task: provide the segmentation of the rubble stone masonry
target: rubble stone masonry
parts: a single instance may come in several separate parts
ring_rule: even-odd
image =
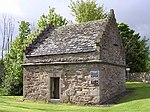
[[[23,94],[25,99],[39,100],[48,102],[54,100],[50,97],[54,88],[50,88],[51,82],[51,78],[59,78],[59,90],[57,90],[61,102],[69,102],[77,104],[99,104],[104,102],[125,91],[125,65],[126,67],[125,58],[125,53],[123,45],[117,27],[116,21],[113,10],[112,10],[106,19],[73,25],[67,26],[62,27],[50,30],[48,28],[41,34],[27,47],[25,51],[24,61],[23,68],[24,66],[23,86]],[[57,85],[54,82],[54,87]]]

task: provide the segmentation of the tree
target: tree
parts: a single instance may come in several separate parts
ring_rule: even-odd
[[[5,49],[6,53],[9,53],[10,48],[10,44],[12,41],[14,31],[15,25],[15,20],[13,18],[6,14],[3,14],[1,19],[0,20],[0,35],[2,38],[2,46],[1,51],[2,49],[1,53],[2,59],[3,60],[4,55],[4,51]]]
[[[63,17],[55,13],[54,8],[50,8],[49,11],[48,15],[41,16],[40,20],[38,22],[38,28],[30,34],[31,30],[29,22],[23,21],[20,22],[19,29],[19,34],[16,39],[12,42],[10,50],[10,53],[7,53],[5,57],[8,60],[5,60],[6,75],[5,80],[5,86],[8,91],[8,94],[11,95],[20,95],[22,94],[23,86],[23,70],[22,66],[23,62],[23,52],[25,48],[32,40],[36,38],[39,33],[41,33],[42,29],[43,31],[45,27],[50,24],[54,25],[56,27],[68,24],[66,19],[63,19]]]
[[[104,5],[98,6],[98,5],[95,0],[88,0],[86,1],[82,0],[78,0],[75,2],[74,2],[71,0],[71,2],[69,8],[71,9],[72,15],[76,17],[76,20],[78,23],[91,21],[96,20],[97,20],[101,19],[106,18],[107,14],[104,9],[103,6]]]
[[[69,22],[65,19],[67,18],[64,18],[59,14],[56,13],[54,8],[49,7],[49,11],[47,15],[45,15],[43,14],[40,18],[40,20],[38,20],[38,24],[37,22],[39,28],[41,28],[45,27],[50,24],[56,27],[62,26],[67,24]]]
[[[147,44],[148,40],[145,36],[142,40],[141,37],[138,33],[136,34],[134,30],[130,29],[128,25],[123,23],[119,23],[118,26],[123,42],[124,46],[125,46],[126,58],[126,62],[127,66],[131,69],[130,72],[145,72],[149,71],[149,65],[148,67],[149,57],[149,46]]]
[[[17,38],[12,42],[10,50],[10,51],[11,52],[6,54],[6,59],[8,60],[5,60],[6,75],[5,80],[5,86],[8,91],[8,94],[11,95],[20,95],[22,94],[23,78],[23,70],[22,66],[23,62],[23,51],[26,45],[25,41],[30,33],[30,29],[29,25],[30,26],[29,22],[23,21],[21,21],[19,27],[19,34]]]

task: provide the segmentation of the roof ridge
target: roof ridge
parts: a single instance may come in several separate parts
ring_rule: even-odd
[[[80,45],[76,44],[78,43],[69,42],[68,47],[70,48],[67,48],[67,46],[64,46],[58,50],[59,52],[58,54],[64,52],[68,53],[69,52],[75,52],[75,50],[79,50],[83,52],[95,49],[99,50],[98,49],[98,47],[97,47],[99,44],[104,34],[105,36],[106,29],[110,22],[111,22],[115,23],[116,21],[113,8],[111,9],[109,14],[108,14],[107,18],[99,20],[93,21],[85,22],[78,24],[74,24],[66,26],[59,27],[55,27],[51,25],[46,26],[36,37],[36,38],[32,40],[30,44],[26,47],[25,52],[26,55],[30,55],[28,54],[32,55],[32,50],[38,48],[38,46],[42,55],[43,52],[48,53],[55,53],[57,47],[61,47],[59,45],[61,43],[57,42],[58,46],[55,48],[55,46],[53,46],[52,45],[51,50],[39,45],[43,44],[47,45],[46,44],[42,42],[49,37],[50,35],[53,42],[54,40],[55,34],[55,32],[57,37],[57,33],[62,36],[66,34],[62,32],[70,32],[68,31],[74,32],[75,35],[76,33],[76,31],[79,31],[78,33],[82,36],[83,32],[80,32],[82,27],[87,29],[83,29],[83,31],[86,31],[88,29],[88,32],[91,34],[85,34],[88,35],[92,35],[91,31],[92,32],[95,28],[95,32],[99,35],[97,36],[93,36],[95,37],[91,39],[93,40],[86,40],[84,37],[83,40],[78,39],[78,42],[82,42],[82,44]],[[36,51],[37,50],[33,51],[36,55],[36,53],[39,54],[39,52],[38,50]],[[90,29],[89,31],[89,27],[94,27],[94,29]],[[97,31],[101,31],[101,33],[98,33]],[[90,43],[87,43],[91,41],[91,45]],[[57,31],[61,30],[60,31],[60,32]],[[101,27],[100,29],[98,28]],[[56,29],[56,33],[55,31]],[[73,30],[77,30],[75,31]],[[70,36],[72,36],[71,34]],[[73,41],[75,41],[74,39]],[[60,33],[62,34],[59,34]],[[93,44],[95,45],[92,45]],[[75,45],[77,46],[74,46]],[[87,47],[84,47],[85,46]],[[30,53],[31,51],[31,54]]]

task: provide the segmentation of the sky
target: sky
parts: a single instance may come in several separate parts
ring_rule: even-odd
[[[61,14],[61,15],[69,20],[75,21],[75,18],[69,13],[71,13],[69,8],[68,5],[70,4],[70,0],[0,0],[0,15],[5,13],[11,15],[16,21],[16,29],[17,29],[17,22],[23,20],[30,21],[28,22],[36,23],[37,21],[43,13],[46,14],[48,13],[48,7],[50,6],[55,8],[57,13]],[[97,0],[97,3],[101,5],[103,4],[107,12],[109,12],[110,9],[114,9],[117,21],[118,22],[123,22],[127,24],[133,29],[137,32],[140,33],[141,37],[148,36],[146,37],[150,38],[150,14],[149,10],[150,6],[150,0]],[[1,49],[2,40],[0,37],[0,47]],[[14,31],[18,32],[17,31],[17,30]],[[77,0],[72,0],[75,1]],[[1,20],[1,15],[0,18]],[[149,44],[150,46],[150,41]]]

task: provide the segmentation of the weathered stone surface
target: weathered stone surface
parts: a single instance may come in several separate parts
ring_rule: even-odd
[[[102,64],[100,70],[101,68],[101,72],[102,76],[99,78],[101,78],[100,83],[101,81],[100,85],[101,95],[102,99],[100,100],[103,102],[107,101],[107,100],[112,98],[118,94],[119,94],[125,91],[125,71],[124,67],[118,67],[110,65],[106,65]]]
[[[54,92],[52,87],[49,85],[53,85],[51,80],[51,78],[55,78],[59,79],[59,92],[59,98],[61,102],[69,102],[77,104],[99,104],[104,102],[125,91],[125,54],[122,42],[117,29],[116,21],[112,10],[108,18],[104,19],[105,20],[96,21],[75,25],[67,26],[55,29],[49,30],[47,29],[40,35],[42,39],[38,41],[39,37],[38,39],[33,41],[35,45],[31,44],[27,47],[24,62],[24,98],[29,99],[47,101],[51,101],[53,97],[51,96]]]
[[[125,73],[124,68],[120,67],[110,66],[112,65],[94,64],[80,64],[76,65],[72,64],[73,65],[62,65],[58,67],[52,66],[54,65],[41,66],[37,66],[37,67],[33,66],[29,66],[24,68],[24,96],[27,98],[47,101],[49,98],[48,80],[51,77],[52,73],[62,73],[61,76],[61,97],[62,97],[61,101],[64,102],[80,103],[81,102],[87,104],[95,104],[106,101],[107,100],[124,91],[125,91],[125,84],[124,86],[125,80]],[[100,85],[98,86],[91,84],[90,73],[91,69],[92,70],[96,69],[100,71]],[[80,74],[81,75],[76,75],[76,74]]]
[[[95,87],[94,85],[90,84],[90,70],[97,67],[97,65],[95,64],[89,65],[83,64],[77,65],[71,64],[73,65],[65,65],[59,66],[59,68],[54,67],[56,66],[42,66],[34,67],[36,66],[30,67],[25,67],[24,70],[24,95],[26,98],[33,99],[48,101],[49,95],[48,93],[50,93],[48,87],[48,80],[51,76],[52,73],[60,73],[60,71],[63,71],[61,75],[61,93],[62,99],[60,100],[64,100],[64,102],[68,101],[73,103],[77,103],[84,102],[84,100],[90,99],[92,99],[85,102],[88,103],[94,98],[99,96],[99,86],[97,86]],[[79,77],[75,75],[78,74],[79,74],[83,77],[81,78],[77,78]],[[99,99],[93,101],[96,101],[92,103],[99,103]],[[41,78],[42,76],[42,80]],[[88,76],[88,80],[87,78]],[[80,82],[82,83],[79,83]],[[87,83],[84,83],[85,82]],[[43,96],[45,97],[42,97]]]
[[[94,60],[98,60],[99,58],[99,52],[89,52],[87,53],[70,54],[67,54],[67,57],[66,54],[62,55],[54,55],[42,56],[32,57],[28,57],[24,59],[25,63],[45,63],[49,62],[47,63],[54,62],[74,62],[79,61],[79,62],[83,61]]]

